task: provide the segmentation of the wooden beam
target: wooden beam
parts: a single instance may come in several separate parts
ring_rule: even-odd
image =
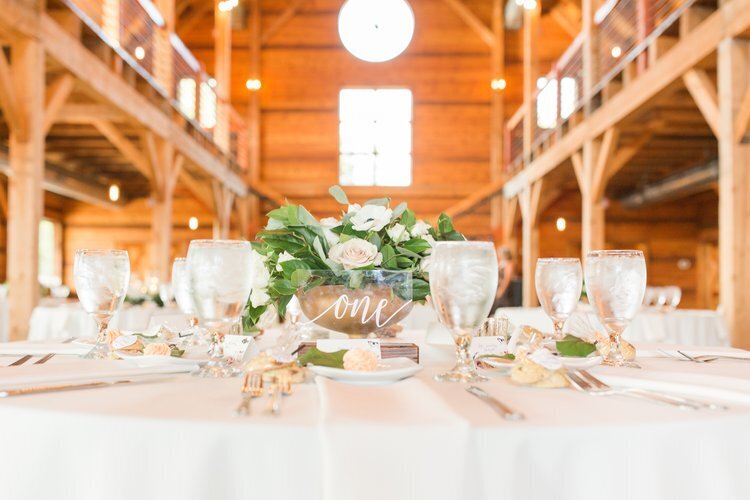
[[[38,228],[42,217],[44,200],[42,185],[44,174],[44,136],[42,132],[44,95],[45,59],[43,45],[35,39],[22,37],[12,43],[12,71],[10,75],[16,105],[17,123],[21,128],[11,129],[9,140],[9,163],[13,174],[9,177],[7,243],[7,272],[10,294],[9,306],[10,314],[10,340],[20,340],[26,338],[31,314],[39,299],[38,270]]]
[[[579,24],[569,18],[560,6],[555,6],[550,10],[549,15],[571,38],[577,37],[581,30],[580,22]]]
[[[518,202],[522,216],[522,264],[523,286],[522,294],[524,307],[532,307],[538,304],[535,291],[534,274],[539,248],[539,231],[538,227],[539,205],[543,183],[543,179],[540,179],[519,195]]]
[[[504,107],[504,95],[503,90],[492,90],[490,114],[490,180],[495,181],[501,181],[503,177]],[[494,40],[494,44],[491,50],[491,79],[497,79],[505,78],[504,63],[505,56],[504,37],[504,0],[493,0],[492,21],[492,29]],[[502,220],[501,212],[502,208],[501,200],[496,197],[491,201],[490,225],[493,229],[501,224]]]
[[[95,120],[100,120],[110,122],[116,122],[120,123],[128,121],[128,117],[120,111],[108,105],[92,103],[64,103],[56,116],[55,122],[59,123],[82,124],[89,124]]]
[[[0,183],[0,214],[3,220],[7,223],[8,215],[8,208],[7,187],[7,183]]]
[[[213,189],[214,211],[213,234],[214,239],[228,239],[230,230],[232,208],[234,204],[234,194],[219,183],[213,182]]]
[[[719,117],[718,98],[716,86],[708,75],[705,70],[693,69],[685,73],[683,80],[685,85],[707,123],[715,135],[718,136],[718,123]]]
[[[213,140],[224,153],[230,153],[230,124],[231,116],[230,109],[231,105],[232,39],[232,11],[224,11],[219,7],[223,0],[214,0],[214,78],[216,82],[215,90],[217,99],[216,114],[216,125],[213,132]]]
[[[495,43],[495,38],[492,32],[471,10],[462,0],[443,0],[475,33],[482,41],[486,43],[488,47],[492,48]]]
[[[117,148],[127,161],[131,162],[136,169],[149,180],[153,180],[150,163],[137,146],[132,143],[130,139],[121,132],[120,129],[111,123],[103,120],[95,120],[91,122],[93,126]]]
[[[518,197],[511,199],[501,197],[502,209],[502,236],[501,241],[504,246],[511,246],[511,240],[516,221],[516,217],[518,205]]]
[[[261,129],[262,125],[261,110],[261,100],[259,91],[251,91],[248,96],[247,115],[249,160],[248,171],[245,178],[248,186],[257,188],[260,183],[262,167],[261,163],[262,155]],[[261,79],[262,35],[262,13],[260,0],[248,0],[249,4],[248,16],[248,36],[249,76],[253,79]],[[254,232],[260,231],[262,217],[260,207],[260,200],[253,190],[244,206],[247,212],[249,231]]]
[[[515,196],[527,185],[542,177],[567,160],[576,150],[580,149],[584,141],[597,137],[636,111],[704,59],[713,53],[722,39],[744,33],[750,26],[750,0],[732,0],[710,15],[707,19],[688,34],[659,60],[654,63],[650,68],[599,108],[585,120],[570,131],[558,142],[536,158],[531,164],[506,183],[494,183],[475,195],[488,197],[501,190],[509,197]]]
[[[214,207],[212,195],[212,192],[208,190],[205,184],[196,180],[190,172],[183,168],[179,177],[180,180],[196,199],[202,205],[209,211],[213,211]]]
[[[525,163],[531,160],[533,134],[536,124],[536,107],[531,105],[536,88],[538,71],[537,42],[537,31],[539,18],[540,6],[532,10],[523,10],[523,79],[523,93],[524,103],[530,103],[524,106],[523,125],[523,158]]]
[[[262,34],[261,39],[261,45],[266,45],[273,36],[278,32],[296,15],[298,11],[307,0],[290,0],[286,8],[266,29]]]
[[[11,68],[4,51],[0,46],[0,106],[2,109],[5,120],[8,123],[10,130],[21,130],[23,126],[21,122],[17,108],[17,101],[14,88]]]
[[[176,23],[177,33],[181,36],[187,33],[189,33],[198,26],[208,13],[212,11],[213,5],[210,1],[203,0],[192,5],[191,11],[183,18]]]
[[[720,303],[729,328],[731,345],[745,349],[750,348],[750,331],[747,327],[750,322],[750,296],[747,285],[750,280],[750,221],[748,217],[750,211],[750,145],[737,141],[738,133],[735,129],[738,115],[744,96],[750,88],[750,41],[728,38],[720,42],[718,50],[719,138],[719,253]]]
[[[742,141],[747,133],[750,126],[750,88],[745,91],[745,92],[738,109],[736,115],[735,132],[736,130],[735,140],[739,142]]]
[[[73,91],[75,80],[72,75],[67,73],[55,79],[48,87],[45,98],[45,111],[43,123],[43,132],[46,136],[59,114],[65,102]]]
[[[608,178],[606,175],[608,165],[609,165],[616,150],[619,136],[618,128],[614,127],[605,132],[596,158],[593,170],[591,173],[590,188],[592,196],[598,199],[603,197],[606,186],[606,182]]]

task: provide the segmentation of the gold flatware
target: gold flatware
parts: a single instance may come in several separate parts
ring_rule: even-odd
[[[280,404],[280,397],[282,393],[280,382],[279,382],[278,377],[274,382],[268,389],[267,393],[268,397],[268,403],[267,412],[274,416],[279,416],[281,411]]]
[[[7,366],[19,366],[23,364],[27,361],[32,358],[32,355],[28,354],[23,356],[14,362]]]
[[[476,386],[468,386],[466,391],[483,401],[504,418],[504,419],[516,421],[525,419],[525,415],[512,409],[482,389]]]
[[[242,392],[242,398],[240,403],[234,413],[239,416],[245,416],[250,414],[250,404],[252,399],[259,397],[263,394],[263,381],[261,372],[247,372],[243,381]]]
[[[34,364],[43,364],[45,363],[54,356],[55,356],[55,353],[48,353],[48,354],[36,361]]]
[[[0,398],[49,392],[85,389],[111,386],[130,383],[134,382],[134,380],[127,379],[123,380],[120,380],[104,382],[95,382],[68,384],[38,386],[16,389],[11,389],[0,391]]]

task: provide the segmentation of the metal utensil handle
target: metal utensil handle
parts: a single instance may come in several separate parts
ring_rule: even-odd
[[[118,381],[106,382],[95,382],[75,384],[50,385],[44,386],[38,386],[0,391],[0,398],[21,395],[33,394],[37,393],[93,388],[97,387],[110,386],[118,384],[130,383],[133,380],[116,380]]]
[[[521,420],[525,418],[523,414],[515,411],[497,399],[488,394],[487,392],[480,388],[475,386],[469,386],[466,390],[473,395],[477,397],[495,410],[504,418],[508,420]]]

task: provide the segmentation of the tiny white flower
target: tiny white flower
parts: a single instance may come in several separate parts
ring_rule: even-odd
[[[341,225],[341,221],[338,219],[334,217],[327,217],[325,218],[324,218],[319,221],[322,227],[327,229],[331,229],[340,225]]]
[[[295,259],[295,257],[287,252],[288,251],[285,251],[281,254],[280,254],[277,260],[276,270],[280,272],[284,270],[283,269],[281,265],[281,263],[293,260]]]
[[[409,234],[404,225],[397,223],[386,231],[389,237],[397,244],[409,239]]]
[[[411,229],[410,233],[412,237],[420,237],[428,234],[431,226],[422,220],[418,220]]]
[[[360,231],[379,231],[391,222],[393,210],[380,205],[366,205],[351,216],[350,220],[355,230]]]
[[[250,299],[252,307],[256,308],[265,305],[270,301],[270,297],[266,291],[261,289],[253,289],[250,295]]]
[[[329,256],[332,261],[342,265],[347,270],[355,269],[367,266],[372,264],[376,266],[382,263],[382,255],[374,244],[359,238],[353,238],[345,242],[336,244],[330,249]]]
[[[264,305],[270,300],[270,296],[266,292],[268,286],[270,282],[270,273],[266,266],[266,257],[253,250],[252,254],[251,273],[252,277],[250,298],[253,307],[258,307]]]

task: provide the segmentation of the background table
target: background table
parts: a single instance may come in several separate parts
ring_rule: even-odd
[[[640,311],[631,324],[622,335],[631,342],[657,342],[674,344],[704,346],[724,346],[729,344],[728,332],[721,314],[717,311],[705,310],[679,309],[668,312],[664,312],[650,308],[645,308]],[[511,322],[517,325],[529,325],[544,331],[552,331],[552,322],[541,308],[508,307],[498,309],[495,314],[507,316]],[[588,305],[579,306],[579,312],[587,315],[594,324],[598,324],[595,314]]]
[[[525,422],[507,422],[457,384],[437,384],[431,376],[452,364],[453,347],[423,344],[421,332],[406,332],[404,337],[420,342],[423,370],[413,380],[382,388],[359,387],[343,415],[322,407],[315,383],[295,387],[295,394],[284,399],[281,417],[263,415],[264,400],[253,401],[254,415],[244,419],[232,416],[239,397],[240,379],[207,380],[180,374],[162,382],[73,392],[44,394],[0,400],[0,420],[8,431],[0,433],[0,498],[16,499],[99,500],[179,498],[183,500],[268,498],[317,500],[418,500],[430,492],[430,500],[494,500],[499,498],[595,500],[607,499],[750,499],[750,453],[750,411],[736,404],[730,412],[687,412],[638,400],[593,397],[567,389],[547,390],[516,386],[501,378],[482,385],[486,390],[527,415]],[[707,375],[750,391],[750,362],[723,362],[702,365],[670,359],[644,359],[643,370],[599,368],[600,372],[640,376],[671,372],[703,380]],[[55,356],[49,365],[27,366],[26,370],[82,367],[86,361]],[[331,448],[334,436],[349,437],[346,449]],[[340,491],[358,491],[356,496],[343,496]],[[0,368],[5,376],[18,368]],[[387,402],[374,411],[369,405]]]

